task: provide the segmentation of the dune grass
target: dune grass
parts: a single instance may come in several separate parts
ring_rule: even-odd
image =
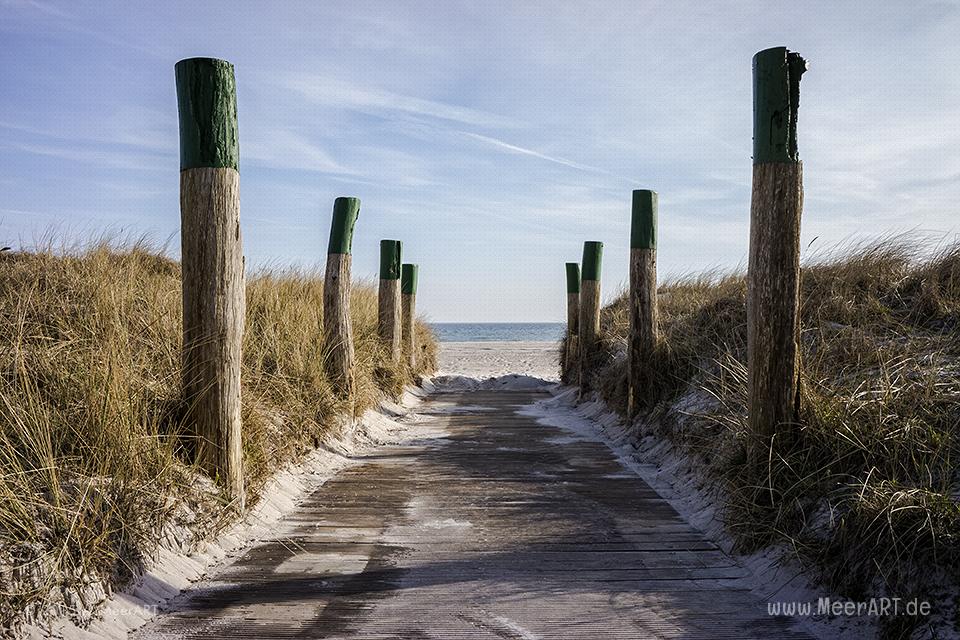
[[[190,465],[179,385],[181,324],[179,265],[142,243],[121,247],[105,242],[82,249],[0,253],[0,312],[4,329],[0,336],[0,627],[6,627],[23,609],[36,613],[50,603],[96,593],[89,586],[119,585],[139,571],[161,532],[171,532],[171,524],[187,524],[199,538],[220,528],[235,515],[224,510],[218,488]],[[242,377],[245,470],[250,504],[269,475],[329,436],[334,417],[345,411],[323,374],[322,313],[322,275],[311,272],[273,270],[248,275],[247,316]],[[417,372],[387,365],[376,336],[376,288],[370,282],[356,284],[351,300],[357,362],[357,412],[373,406],[383,394],[396,395],[415,376],[434,370],[437,342],[422,321],[416,326],[423,347]]]
[[[882,593],[904,596],[932,594],[939,584],[957,581],[960,559],[960,244],[923,256],[917,244],[896,237],[874,244],[840,248],[811,259],[803,266],[801,292],[802,416],[791,437],[774,441],[767,466],[751,467],[745,456],[751,437],[746,428],[746,281],[742,275],[709,274],[666,282],[659,289],[661,345],[651,365],[657,383],[645,391],[645,409],[636,427],[645,432],[655,431],[682,447],[725,489],[725,522],[744,552],[783,542],[827,585],[854,599]],[[622,294],[602,310],[602,357],[590,372],[591,382],[610,404],[623,412],[626,398],[625,351],[628,322],[626,297]],[[921,621],[902,618],[885,621],[893,638]]]

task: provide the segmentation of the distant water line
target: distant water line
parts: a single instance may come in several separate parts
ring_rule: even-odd
[[[565,329],[565,323],[429,323],[440,342],[494,342],[498,341],[513,342],[557,342],[562,336]]]

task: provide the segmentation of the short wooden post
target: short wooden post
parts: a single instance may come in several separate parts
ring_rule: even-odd
[[[589,391],[589,379],[587,372],[595,359],[595,351],[600,330],[601,291],[600,282],[603,242],[587,241],[584,245],[581,266],[581,281],[579,329],[579,340],[578,377],[581,397]]]
[[[323,295],[323,318],[326,355],[326,371],[333,387],[342,398],[352,399],[354,387],[354,351],[350,310],[351,274],[351,253],[354,228],[359,214],[360,202],[358,198],[340,197],[335,200],[328,249]]]
[[[234,69],[228,61],[208,58],[191,58],[175,64],[180,136],[180,188],[183,333],[182,356],[183,395],[197,442],[196,459],[199,465],[217,478],[235,505],[242,510],[245,500],[242,462],[241,387],[241,353],[245,316],[244,260],[240,233],[237,114]]]
[[[418,280],[418,264],[403,264],[401,270],[402,312],[402,328],[403,350],[405,352],[406,360],[411,372],[415,370],[417,364],[415,323],[416,303],[416,296]]]
[[[575,382],[578,369],[579,355],[579,325],[581,280],[579,263],[565,263],[566,275],[567,299],[567,327],[564,344],[564,364],[561,378],[563,383],[568,384]]]
[[[796,421],[800,411],[798,338],[799,334],[800,230],[802,207],[802,167],[798,157],[796,128],[800,78],[807,65],[800,55],[779,47],[758,52],[753,60],[754,102],[754,158],[747,304],[748,320],[748,426],[755,439],[749,456],[755,464],[766,464],[773,437],[785,433],[781,428]]]
[[[399,364],[402,358],[401,303],[400,281],[401,269],[401,240],[385,240],[380,242],[380,275],[378,295],[378,334],[393,363]]]
[[[632,202],[629,307],[630,330],[628,341],[628,417],[633,418],[643,404],[646,390],[652,380],[650,368],[658,337],[656,253],[656,235],[658,200],[657,193],[649,190],[634,190]]]

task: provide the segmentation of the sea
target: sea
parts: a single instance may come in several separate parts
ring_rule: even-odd
[[[565,329],[565,323],[429,323],[440,342],[491,342],[496,341],[519,342],[556,342],[563,336]]]

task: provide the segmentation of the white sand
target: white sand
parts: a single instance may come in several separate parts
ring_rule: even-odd
[[[439,367],[438,376],[461,376],[480,379],[516,374],[552,381],[559,380],[558,342],[440,342]]]

